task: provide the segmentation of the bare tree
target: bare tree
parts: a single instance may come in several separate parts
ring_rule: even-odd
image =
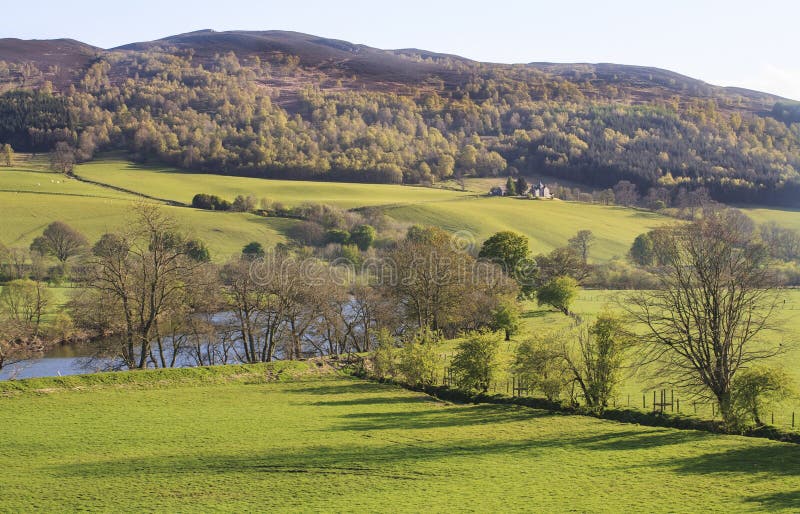
[[[628,297],[626,305],[628,312],[646,330],[640,339],[649,361],[656,362],[668,382],[715,398],[726,421],[731,419],[731,385],[737,371],[756,361],[776,355],[782,350],[779,344],[759,344],[757,337],[771,327],[780,294],[773,286],[772,276],[767,266],[767,253],[763,247],[752,242],[752,224],[748,224],[739,213],[729,210],[706,210],[701,218],[691,223],[665,229],[657,240],[659,258],[664,264],[656,271],[660,285],[657,290],[639,292]]]
[[[175,221],[164,213],[158,205],[139,203],[134,208],[134,221],[131,229],[119,234],[106,234],[95,244],[89,262],[89,277],[87,288],[95,293],[88,298],[104,302],[91,304],[95,310],[103,310],[114,313],[116,319],[120,320],[122,344],[119,349],[119,356],[127,368],[146,368],[151,360],[152,343],[159,335],[158,323],[166,321],[176,306],[185,305],[187,292],[198,286],[194,275],[204,264],[189,258],[186,243],[178,232]]]
[[[76,161],[74,148],[65,142],[58,142],[50,156],[50,166],[52,170],[67,174],[72,173]]]

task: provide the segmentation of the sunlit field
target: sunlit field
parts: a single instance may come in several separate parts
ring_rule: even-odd
[[[795,511],[800,499],[800,447],[756,439],[628,425],[586,417],[558,415],[522,407],[490,405],[450,405],[396,387],[331,376],[264,384],[262,367],[218,369],[210,379],[206,370],[182,370],[36,381],[24,392],[0,396],[0,481],[3,485],[0,510],[35,511],[111,510],[202,511],[390,511],[397,512],[491,511],[690,512],[701,506],[708,512]]]

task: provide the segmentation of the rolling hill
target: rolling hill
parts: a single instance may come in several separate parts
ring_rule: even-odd
[[[670,201],[678,201],[682,190],[706,188],[715,199],[731,203],[755,203],[796,207],[800,204],[800,131],[794,103],[767,93],[715,86],[662,69],[612,64],[487,63],[416,49],[384,50],[333,39],[286,31],[199,31],[102,50],[70,40],[32,41],[0,38],[0,124],[0,144],[11,141],[18,151],[48,151],[61,141],[73,147],[78,160],[89,161],[100,151],[121,150],[138,162],[156,162],[207,173],[286,179],[316,179],[380,183],[427,183],[458,176],[546,175],[596,188],[608,188],[622,181],[633,182],[640,195],[663,188]]]

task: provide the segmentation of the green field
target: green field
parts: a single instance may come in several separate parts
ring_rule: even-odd
[[[8,246],[28,246],[51,221],[61,220],[84,232],[91,241],[99,238],[103,233],[120,229],[129,223],[131,215],[130,208],[134,202],[142,201],[141,197],[112,189],[71,179],[61,174],[44,171],[40,165],[23,166],[13,168],[0,168],[0,242]],[[218,213],[178,207],[165,206],[166,210],[175,217],[188,235],[202,239],[207,243],[215,260],[222,261],[239,251],[246,242],[258,241],[270,246],[285,240],[285,232],[295,221],[286,219],[266,218],[244,213]]]
[[[461,511],[692,512],[701,507],[707,512],[796,511],[800,501],[800,447],[756,439],[628,425],[586,417],[558,415],[522,407],[490,405],[450,405],[396,387],[331,376],[266,383],[237,366],[224,381],[225,368],[215,370],[212,379],[193,382],[190,375],[206,376],[207,370],[180,370],[66,379],[38,379],[24,392],[0,399],[0,478],[2,511],[209,511],[444,512]],[[125,385],[128,380],[152,385]]]
[[[156,197],[189,204],[196,193],[214,194],[231,201],[238,195],[254,195],[257,199],[266,198],[290,207],[307,203],[328,204],[344,208],[448,200],[474,194],[413,186],[284,180],[272,180],[179,171],[174,168],[162,166],[139,165],[114,159],[102,159],[76,167],[76,174],[84,178]]]
[[[296,205],[308,202],[325,203],[347,208],[370,206],[383,206],[386,213],[399,221],[439,226],[450,231],[468,231],[475,239],[477,244],[495,232],[502,230],[514,230],[529,236],[534,253],[549,251],[565,244],[578,230],[591,229],[597,238],[591,257],[600,261],[625,255],[636,235],[672,220],[656,214],[632,209],[555,201],[530,201],[506,198],[490,198],[470,192],[407,186],[271,180],[182,172],[170,168],[136,165],[116,160],[101,160],[79,166],[76,172],[80,177],[160,198],[188,203],[195,193],[203,192],[216,194],[231,200],[239,194],[263,197],[289,205]],[[477,188],[485,186],[489,179],[476,179]]]
[[[769,360],[765,363],[783,369],[793,381],[797,394],[774,409],[775,425],[787,429],[791,428],[792,411],[798,416],[795,430],[800,430],[800,343],[800,290],[793,289],[785,291],[786,304],[782,304],[776,315],[781,330],[764,333],[762,340],[779,341],[788,351]],[[535,302],[526,302],[523,306],[521,333],[502,346],[503,360],[510,364],[517,344],[534,334],[561,333],[571,327],[572,321],[561,313],[546,307],[538,307]],[[664,380],[648,367],[643,367],[635,374],[628,370],[623,372],[623,381],[616,397],[617,404],[625,406],[630,396],[630,407],[642,407],[642,395],[646,394],[647,406],[652,405],[652,391],[664,387],[658,384]],[[620,304],[627,292],[623,291],[595,290],[584,290],[579,293],[572,310],[585,319],[590,319],[603,310],[622,311]],[[687,392],[676,391],[674,396],[682,401],[682,413],[693,414],[692,398]],[[711,403],[698,403],[697,412],[698,417],[710,418],[712,414]],[[456,340],[445,346],[446,353],[451,354],[455,348]],[[501,390],[508,376],[500,375]]]
[[[624,257],[636,236],[672,220],[654,213],[620,207],[613,207],[557,201],[482,197],[446,202],[436,202],[417,205],[390,207],[386,212],[391,216],[402,221],[439,226],[452,231],[465,230],[475,235],[478,243],[499,230],[511,230],[528,236],[533,254],[549,251],[567,244],[568,239],[580,230],[587,229],[592,231],[596,239],[589,257],[594,261],[604,261],[616,256]]]

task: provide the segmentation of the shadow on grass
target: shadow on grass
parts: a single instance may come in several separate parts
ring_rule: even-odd
[[[288,393],[294,393],[325,396],[330,395],[376,393],[380,393],[388,390],[399,391],[398,387],[362,381],[357,379],[340,378],[335,381],[316,383],[313,385],[304,384],[300,387],[293,387],[290,383],[284,391]],[[408,396],[412,398],[415,396]]]
[[[365,405],[385,405],[408,404],[422,404],[439,403],[438,401],[430,397],[404,396],[406,397],[390,396],[371,396],[367,397],[339,400],[330,400],[314,402],[310,405],[321,406],[340,407]]]
[[[760,507],[772,510],[780,509],[797,512],[800,511],[800,491],[792,491],[751,497],[746,500],[749,503],[757,503]]]
[[[596,450],[613,451],[620,451],[643,450],[664,446],[677,445],[702,439],[704,435],[696,432],[667,429],[658,429],[646,431],[640,429],[609,433],[603,433],[587,437],[570,439],[570,444],[586,447]]]
[[[547,411],[486,404],[481,404],[469,407],[448,407],[444,406],[433,409],[392,412],[364,413],[353,413],[340,416],[343,423],[334,429],[344,431],[414,430],[419,429],[433,429],[445,427],[451,427],[485,425],[494,425],[554,417],[560,415]]]
[[[705,475],[717,473],[767,473],[772,475],[800,477],[800,446],[791,444],[767,444],[761,445],[736,448],[712,454],[706,454],[682,459],[678,458],[663,464],[668,466],[676,467],[679,472]],[[797,490],[798,498],[800,500],[800,490]]]
[[[459,457],[485,456],[495,454],[509,454],[521,451],[535,451],[537,445],[529,441],[459,441],[447,444],[438,439],[421,441],[399,436],[399,441],[388,440],[380,441],[389,444],[369,445],[356,445],[281,447],[247,454],[227,455],[214,454],[211,448],[205,454],[201,448],[195,456],[167,455],[108,460],[101,462],[61,464],[51,468],[56,475],[89,479],[104,477],[168,477],[183,474],[214,474],[285,473],[319,475],[327,475],[326,480],[340,479],[345,483],[352,483],[349,475],[367,475],[373,478],[404,479],[430,479],[439,475],[436,471],[420,471],[416,464]],[[443,470],[442,479],[448,478]]]
[[[548,310],[534,310],[523,312],[519,317],[529,319],[532,318],[539,318],[543,317],[558,311]]]

